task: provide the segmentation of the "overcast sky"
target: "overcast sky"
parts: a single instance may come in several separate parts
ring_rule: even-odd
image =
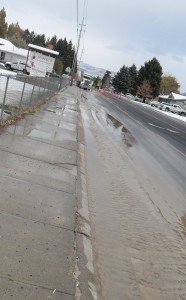
[[[134,63],[139,68],[144,62],[156,57],[162,66],[165,75],[170,74],[176,77],[181,86],[180,91],[186,93],[186,23],[185,19],[186,9],[186,0],[117,0],[113,1],[109,0],[79,0],[79,23],[80,25],[84,14],[86,24],[85,33],[83,29],[79,54],[81,54],[83,49],[82,61],[97,67],[101,67],[116,72],[124,65],[130,66]],[[51,1],[37,0],[0,0],[1,10],[4,6],[7,13],[7,24],[19,22],[20,28],[32,30],[39,34],[45,34],[46,37],[51,37],[55,35],[59,38],[66,38],[77,45],[77,0],[55,0]]]

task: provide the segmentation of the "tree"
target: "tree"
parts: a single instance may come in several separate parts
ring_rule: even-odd
[[[128,79],[129,79],[128,72],[128,67],[126,67],[125,64],[115,76],[113,79],[112,84],[116,91],[118,92],[122,92],[124,94],[128,92],[128,86],[129,84]]]
[[[61,75],[62,75],[63,71],[63,64],[60,58],[58,56],[55,61],[54,69],[55,69],[56,74]]]
[[[35,32],[34,31],[30,32],[29,29],[27,29],[23,31],[23,35],[22,36],[23,38],[26,42],[27,44],[31,43],[32,45],[36,36]]]
[[[27,44],[24,38],[24,32],[20,27],[18,22],[16,23],[11,23],[8,27],[7,36],[9,41],[13,43],[16,47],[21,48],[25,48],[25,49],[27,48]]]
[[[53,47],[53,49],[56,49],[57,41],[57,36],[56,35],[54,36],[50,39],[48,39],[47,44],[51,44]]]
[[[71,41],[69,42],[68,43],[65,37],[63,41],[63,39],[59,39],[57,42],[56,47],[56,49],[53,49],[59,52],[59,55],[63,63],[63,65],[64,71],[67,67],[71,67],[72,65],[73,60],[75,51],[75,48],[73,46]],[[78,67],[76,66],[75,71],[76,73],[76,68]],[[77,65],[77,63],[75,64]]]
[[[14,44],[16,47],[21,48],[27,49],[27,44],[25,40],[21,37],[20,33],[16,33],[16,34],[10,37],[9,36],[9,41],[13,43],[11,44]]]
[[[137,87],[137,76],[138,74],[137,69],[134,63],[132,66],[128,68],[128,92],[132,94],[132,95],[136,95]]]
[[[93,85],[96,87],[98,87],[99,86],[100,88],[101,84],[101,80],[99,76],[98,75],[95,79],[94,77],[94,81]]]
[[[152,98],[153,94],[153,90],[152,90],[150,82],[148,80],[144,80],[141,84],[142,85],[138,86],[137,90],[137,94],[143,98],[143,102],[145,102],[146,97],[151,98]]]
[[[4,7],[1,11],[0,9],[0,38],[6,38],[7,34],[7,30],[8,26],[6,22],[6,12]]]
[[[111,72],[107,70],[104,75],[102,79],[102,86],[103,88],[107,87],[108,88],[110,86],[111,76],[110,77]]]
[[[7,36],[9,38],[17,34],[20,34],[20,36],[22,31],[21,29],[18,22],[17,23],[13,24],[15,23],[11,23],[8,27]]]
[[[44,34],[36,34],[33,40],[33,44],[37,45],[38,46],[45,47],[46,45],[46,38]]]
[[[169,75],[167,76],[163,76],[161,80],[160,91],[161,94],[167,95],[171,93],[172,92],[179,93],[180,84],[178,82],[174,76]]]
[[[160,88],[162,72],[162,68],[160,64],[156,58],[154,57],[153,59],[148,61],[149,62],[145,62],[144,66],[141,67],[138,73],[138,86],[140,86],[143,82],[145,80],[149,81],[150,84],[152,89],[152,93],[154,97],[158,96],[160,92]]]

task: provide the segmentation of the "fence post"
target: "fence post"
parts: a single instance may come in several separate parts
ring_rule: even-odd
[[[38,99],[39,99],[41,87],[42,77],[41,78],[39,86],[38,95]],[[39,79],[39,78],[38,77],[38,79]]]
[[[24,93],[26,82],[27,77],[25,76],[23,88],[20,101],[19,105],[18,112],[20,112],[22,101]]]
[[[7,76],[6,86],[5,89],[3,101],[1,109],[1,113],[0,117],[2,118],[4,110],[6,98],[8,86],[9,80],[9,76]]]
[[[31,106],[32,99],[34,91],[35,85],[33,85],[32,91],[30,99],[29,106]]]

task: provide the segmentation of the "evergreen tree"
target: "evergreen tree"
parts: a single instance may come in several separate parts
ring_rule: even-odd
[[[136,95],[137,87],[137,78],[138,74],[137,69],[134,63],[130,68],[129,66],[128,73],[128,92],[132,94],[132,95]]]
[[[148,61],[149,62],[145,62],[144,66],[141,67],[138,73],[138,86],[141,85],[144,80],[150,81],[149,82],[151,86],[152,90],[152,92],[154,97],[158,96],[160,92],[160,88],[162,72],[162,68],[160,64],[156,58],[154,57],[153,59]]]
[[[7,30],[8,26],[6,22],[6,12],[4,7],[1,11],[0,9],[0,38],[6,38],[7,36]]]
[[[38,45],[36,46],[45,47],[46,45],[46,38],[44,34],[37,34],[33,40],[33,44]]]
[[[129,78],[129,74],[128,67],[124,66],[123,66],[118,73],[117,73],[113,79],[112,84],[116,91],[119,92],[123,92],[121,93],[126,94],[128,91]]]
[[[29,29],[25,29],[27,30],[24,30],[22,37],[24,38],[27,44],[31,43],[32,45],[36,36],[35,32],[34,31],[30,32]]]

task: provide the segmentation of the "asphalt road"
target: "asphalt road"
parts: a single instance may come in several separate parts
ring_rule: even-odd
[[[94,264],[99,295],[102,300],[124,299],[143,300],[186,299],[185,279],[186,219],[186,190],[185,186],[186,180],[186,127],[185,123],[167,116],[149,106],[145,106],[126,99],[117,99],[110,95],[104,95],[94,92],[83,92],[84,97],[81,96],[80,108],[82,117],[85,136],[84,144],[86,149],[86,176],[90,211],[91,227],[94,255]]]
[[[186,123],[176,119],[169,117],[154,109],[149,106],[144,106],[131,100],[123,99],[119,99],[109,94],[103,96],[98,94],[96,99],[100,99],[101,105],[105,106],[111,110],[117,112],[118,116],[122,117],[122,120],[126,116],[132,119],[132,120],[140,125],[144,126],[150,130],[164,138],[168,142],[173,146],[185,156],[186,154]],[[120,115],[122,111],[123,117]]]

